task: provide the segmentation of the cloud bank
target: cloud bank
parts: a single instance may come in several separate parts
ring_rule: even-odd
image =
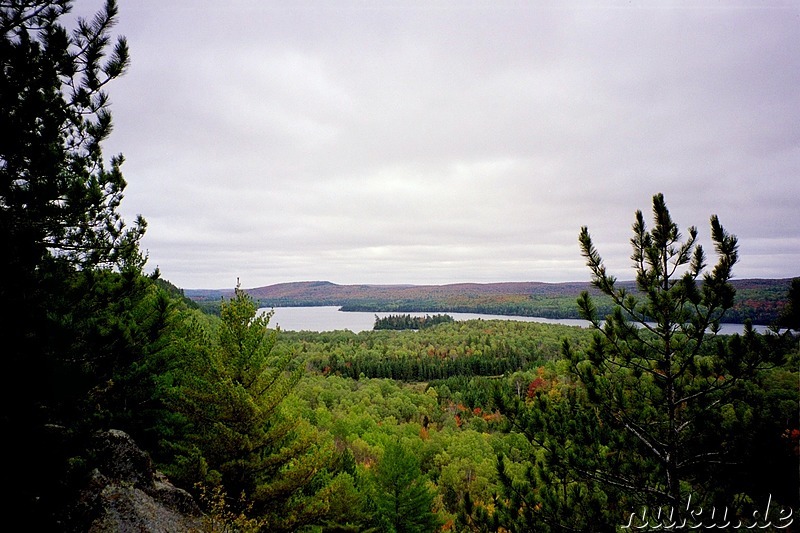
[[[708,218],[714,213],[741,242],[736,277],[796,277],[800,263],[800,53],[800,6],[769,1],[748,7],[730,3],[565,3],[557,7],[535,2],[228,2],[139,0],[121,3],[117,33],[127,36],[133,58],[129,72],[109,87],[116,126],[105,152],[125,154],[124,172],[129,184],[123,205],[129,219],[140,212],[150,224],[142,245],[165,278],[184,288],[230,288],[240,279],[245,288],[290,281],[329,280],[338,283],[431,283],[511,281],[581,281],[589,278],[576,241],[581,225],[587,225],[613,274],[630,279],[630,228],[636,209],[649,213],[653,194],[664,193],[673,217],[683,229],[696,224],[708,248]]]

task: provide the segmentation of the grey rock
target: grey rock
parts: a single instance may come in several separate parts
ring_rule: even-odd
[[[163,474],[155,470],[149,455],[138,447],[130,436],[118,429],[97,433],[93,438],[91,454],[95,459],[93,471],[74,508],[73,516],[80,516],[79,522],[86,525],[86,531],[91,533],[120,532],[186,532],[203,530],[204,521],[200,509],[189,493],[171,484]]]

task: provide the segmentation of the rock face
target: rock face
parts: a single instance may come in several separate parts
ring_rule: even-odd
[[[110,430],[95,434],[92,444],[92,454],[96,459],[87,488],[82,491],[73,516],[86,526],[85,530],[91,533],[118,532],[176,532],[199,531],[203,529],[202,513],[189,493],[173,485],[160,473],[156,471],[148,454],[138,448],[130,436],[120,430]]]

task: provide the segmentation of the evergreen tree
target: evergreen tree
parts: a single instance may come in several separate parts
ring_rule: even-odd
[[[511,529],[602,530],[624,525],[632,513],[663,510],[677,520],[697,508],[729,508],[729,516],[747,511],[748,502],[768,497],[765,488],[742,480],[762,458],[748,456],[754,448],[754,415],[747,404],[756,388],[768,386],[764,373],[783,364],[790,347],[786,337],[757,335],[748,324],[743,335],[727,339],[716,335],[721,317],[733,306],[732,268],[738,260],[737,239],[724,230],[716,216],[711,216],[711,236],[718,259],[711,271],[706,273],[706,257],[692,226],[685,241],[673,221],[661,194],[653,196],[653,228],[648,231],[641,210],[636,213],[631,242],[636,291],[625,290],[608,272],[585,226],[581,230],[579,240],[595,288],[615,302],[614,312],[601,320],[587,291],[578,300],[579,311],[595,330],[593,344],[579,353],[565,341],[564,353],[570,364],[573,382],[564,383],[557,396],[536,391],[525,401],[509,395],[497,397],[513,428],[523,433],[532,444],[532,468],[524,482],[512,479],[500,469],[505,499],[498,502],[499,515]],[[779,405],[780,417],[766,425],[773,429],[786,423],[785,402],[777,400],[763,411]],[[769,437],[779,439],[779,430]]]
[[[438,515],[432,511],[434,494],[425,484],[421,471],[419,462],[410,450],[401,442],[394,441],[387,444],[384,450],[384,454],[375,472],[374,502],[376,509],[376,517],[380,530],[395,533],[420,533],[436,531],[441,524]]]
[[[335,488],[344,486],[332,470],[332,451],[305,420],[288,418],[281,405],[300,379],[304,368],[296,365],[291,351],[281,355],[272,354],[278,332],[268,328],[271,313],[260,314],[251,298],[237,285],[234,298],[222,303],[220,324],[215,337],[201,329],[189,336],[183,357],[186,363],[177,376],[172,405],[185,416],[189,424],[184,436],[176,444],[178,452],[167,470],[177,481],[189,486],[198,482],[209,486],[219,485],[232,500],[233,511],[258,521],[266,531],[292,531],[304,525],[331,520],[331,499]]]
[[[4,265],[15,275],[33,274],[48,259],[58,259],[83,269],[101,266],[142,266],[137,244],[144,231],[144,222],[140,217],[132,228],[126,228],[118,210],[126,183],[121,172],[122,156],[112,157],[108,168],[100,146],[111,132],[112,126],[106,85],[124,72],[129,63],[127,43],[121,36],[112,46],[110,32],[116,22],[117,6],[112,0],[91,20],[80,19],[75,30],[69,33],[58,21],[72,9],[68,0],[32,1],[14,0],[0,5],[0,64],[3,74],[0,81],[0,129],[5,135],[0,151],[0,235],[2,247],[8,258]],[[2,276],[3,297],[16,285],[23,285],[18,277]]]
[[[144,259],[137,246],[146,226],[141,217],[128,229],[118,211],[126,183],[121,172],[122,156],[105,160],[100,146],[112,130],[105,85],[123,73],[129,62],[126,41],[121,37],[112,43],[111,32],[118,12],[112,0],[90,20],[79,20],[71,33],[60,22],[73,3],[66,0],[12,0],[0,3],[0,121],[0,247],[5,255],[0,265],[0,301],[8,311],[0,326],[5,348],[4,369],[8,376],[29,381],[22,392],[13,387],[2,387],[0,419],[14,458],[3,472],[3,485],[10,493],[3,503],[47,526],[67,481],[67,457],[81,446],[78,435],[109,420],[92,409],[107,398],[105,394],[117,373],[128,363],[141,357],[142,328],[130,322],[149,285],[141,276]]]
[[[704,275],[701,288],[697,283],[707,265],[703,249],[697,242],[697,229],[690,226],[688,238],[683,242],[677,225],[672,221],[662,194],[653,197],[654,228],[648,231],[641,211],[637,211],[631,240],[638,296],[616,287],[616,279],[607,272],[586,228],[582,228],[580,236],[581,249],[591,271],[593,285],[616,303],[615,313],[602,322],[587,291],[580,296],[579,307],[583,318],[590,321],[598,333],[585,365],[574,359],[578,373],[594,401],[610,419],[621,426],[653,467],[640,472],[655,475],[647,480],[630,473],[611,480],[651,495],[659,502],[679,505],[688,487],[680,487],[702,463],[710,460],[709,452],[719,460],[719,450],[692,451],[690,443],[693,418],[720,400],[719,393],[732,387],[724,372],[735,362],[713,357],[707,351],[706,331],[717,331],[722,314],[733,306],[735,292],[729,281],[738,258],[737,239],[725,232],[715,215],[711,217],[711,234],[719,259],[712,272]],[[744,362],[749,368],[740,370],[752,371],[758,361]]]

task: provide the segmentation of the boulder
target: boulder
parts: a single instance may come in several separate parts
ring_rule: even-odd
[[[110,430],[94,434],[90,451],[93,469],[72,513],[73,521],[82,525],[86,531],[93,533],[116,532],[176,532],[198,531],[203,529],[203,518],[200,509],[189,493],[171,484],[163,474],[155,470],[148,454],[139,448],[129,435],[119,430]]]

